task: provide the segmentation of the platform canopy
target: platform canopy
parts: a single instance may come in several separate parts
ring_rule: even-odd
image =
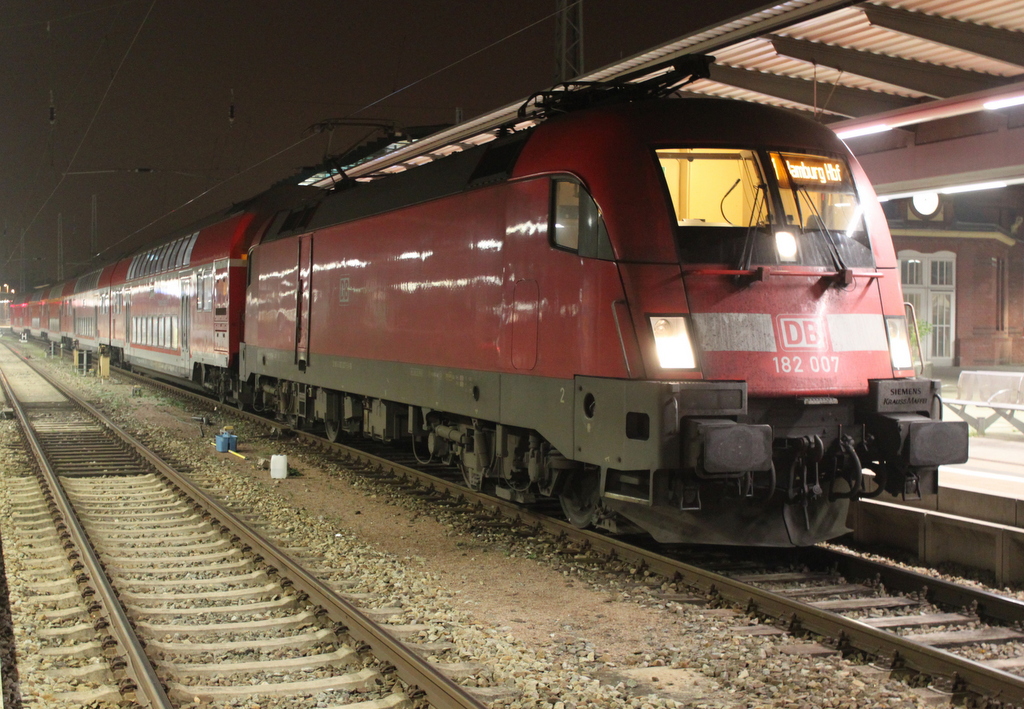
[[[716,57],[709,76],[686,85],[680,95],[704,95],[768,104],[804,113],[830,125],[859,156],[881,197],[903,196],[924,190],[952,191],[984,185],[1024,184],[1024,3],[1020,0],[876,0],[870,3],[847,0],[790,0],[766,5],[753,12],[669,42],[580,77],[578,81],[642,80],[647,69],[653,71],[686,54],[710,54]],[[499,128],[521,129],[534,124],[529,116],[519,119],[520,101],[345,169],[347,177],[365,180],[405,170],[495,138]],[[342,178],[336,169],[316,175],[305,183],[328,187]]]

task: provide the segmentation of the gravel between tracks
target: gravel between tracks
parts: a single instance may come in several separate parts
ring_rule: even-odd
[[[786,654],[784,647],[798,641],[789,636],[763,637],[736,636],[734,628],[751,623],[745,615],[709,614],[698,608],[660,600],[656,592],[673,588],[628,569],[594,571],[588,563],[557,553],[553,538],[521,538],[500,530],[467,530],[465,518],[422,503],[347,472],[315,450],[292,442],[271,439],[261,427],[217,414],[214,429],[227,422],[234,425],[245,460],[214,452],[210,427],[202,439],[190,411],[156,393],[131,398],[131,385],[75,377],[65,368],[61,375],[133,432],[148,438],[217,482],[229,496],[290,534],[293,543],[308,547],[351,583],[351,591],[379,594],[379,606],[402,606],[401,623],[424,623],[431,627],[422,641],[450,641],[457,646],[439,656],[446,662],[477,660],[489,669],[462,680],[462,684],[514,688],[519,694],[494,706],[570,709],[574,707],[689,707],[713,709],[759,707],[906,707],[919,705],[919,697],[908,685],[842,658]],[[289,455],[290,478],[276,482],[254,462],[273,453]],[[0,476],[24,474],[15,460],[1,456]],[[49,706],[31,701],[39,692],[23,685],[38,678],[22,675],[25,706]],[[19,645],[34,625],[31,617],[16,618]],[[12,423],[0,422],[0,445],[12,442]],[[236,706],[258,708],[256,701]],[[8,504],[3,490],[0,511]],[[6,515],[0,530],[6,539]]]
[[[99,701],[83,705],[80,701],[70,702],[58,700],[58,694],[96,689],[99,685],[88,680],[71,679],[50,674],[62,668],[80,667],[84,664],[75,658],[45,657],[37,652],[43,646],[53,647],[59,643],[55,640],[45,641],[39,632],[81,621],[47,620],[37,605],[29,601],[27,597],[34,594],[27,585],[47,578],[34,571],[32,563],[26,563],[30,555],[19,542],[28,541],[28,536],[15,530],[12,521],[12,502],[6,482],[9,478],[24,477],[30,470],[30,460],[24,455],[16,422],[0,420],[0,537],[3,541],[4,568],[13,627],[14,647],[10,647],[8,638],[13,634],[9,627],[0,628],[5,654],[3,661],[4,707],[11,709],[21,706],[51,709],[115,709],[118,705]]]

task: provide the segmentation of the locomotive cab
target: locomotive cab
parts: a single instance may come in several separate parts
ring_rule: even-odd
[[[576,430],[577,454],[601,468],[600,485],[571,485],[563,503],[571,517],[598,507],[592,496],[601,494],[603,506],[639,523],[661,541],[724,541],[771,545],[805,544],[843,534],[848,500],[887,493],[915,497],[937,491],[937,466],[967,460],[967,428],[960,422],[940,422],[939,383],[914,377],[908,328],[899,290],[896,262],[884,219],[856,161],[833,135],[816,124],[752,107],[735,109],[759,121],[762,129],[733,134],[713,117],[721,106],[705,105],[709,115],[700,123],[697,111],[673,104],[643,126],[654,134],[651,189],[662,197],[666,226],[639,236],[621,214],[606,213],[635,333],[638,363],[630,369],[646,372],[646,381],[623,382],[594,377],[576,377],[584,402]],[[665,127],[671,111],[685,129]],[[624,358],[629,359],[630,344],[619,334]],[[641,241],[655,257],[639,258]]]

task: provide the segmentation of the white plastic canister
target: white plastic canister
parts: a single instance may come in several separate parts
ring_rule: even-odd
[[[272,455],[270,469],[271,477],[275,479],[283,479],[287,478],[288,474],[287,455]]]

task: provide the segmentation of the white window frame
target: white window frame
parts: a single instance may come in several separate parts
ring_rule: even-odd
[[[932,325],[932,331],[922,337],[922,347],[925,358],[937,366],[952,366],[955,352],[956,335],[956,285],[957,281],[956,254],[950,251],[940,251],[932,253],[924,253],[913,250],[901,250],[897,253],[900,264],[901,283],[904,262],[910,260],[921,261],[922,284],[901,284],[905,299],[909,301],[917,300],[921,305],[915,309],[918,323],[927,322]],[[942,343],[936,341],[938,330],[943,324],[935,322],[935,316],[939,313],[933,308],[935,296],[948,296],[950,304],[950,316],[948,342]],[[953,273],[952,283],[936,285],[931,284],[932,264],[940,262],[952,262]],[[944,356],[935,356],[935,347],[945,344]]]

